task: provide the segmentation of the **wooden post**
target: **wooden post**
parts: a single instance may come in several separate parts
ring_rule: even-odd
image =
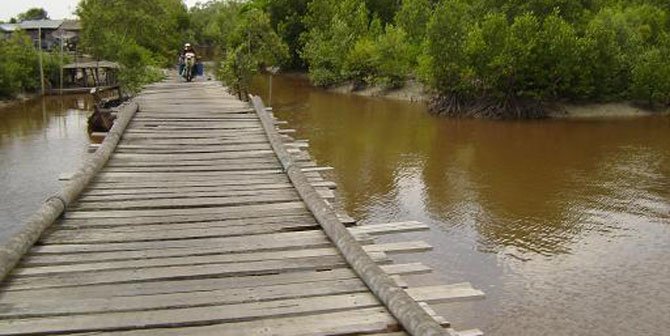
[[[41,95],[45,95],[44,80],[43,62],[42,57],[42,48],[41,27],[38,27],[38,57],[39,63],[40,79]]]
[[[60,42],[60,75],[59,79],[60,85],[60,95],[64,94],[63,93],[63,39],[61,35]]]

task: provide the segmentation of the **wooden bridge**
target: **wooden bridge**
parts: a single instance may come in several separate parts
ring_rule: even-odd
[[[357,226],[330,206],[334,186],[320,176],[320,170],[304,150],[306,142],[296,141],[275,127],[278,123],[256,97],[251,105],[226,94],[219,82],[182,83],[172,79],[148,87],[131,103],[121,106],[117,121],[102,144],[72,177],[60,193],[50,197],[19,233],[0,246],[0,334],[191,335],[352,335],[356,334],[401,335],[478,335],[478,330],[458,332],[428,307],[426,303],[478,298],[484,295],[467,284],[408,288],[401,275],[429,272],[429,268],[419,263],[393,264],[387,254],[424,251],[431,247],[422,242],[374,244],[373,235],[427,229],[423,223],[410,222]]]

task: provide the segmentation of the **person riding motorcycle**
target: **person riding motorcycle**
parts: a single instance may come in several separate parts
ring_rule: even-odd
[[[179,57],[179,72],[180,76],[184,76],[185,65],[186,55],[188,53],[192,53],[193,57],[197,59],[195,50],[193,48],[190,43],[186,43],[185,42],[184,47],[180,52]]]

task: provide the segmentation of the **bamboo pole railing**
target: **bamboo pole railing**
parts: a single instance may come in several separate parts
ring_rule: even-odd
[[[337,247],[348,263],[389,311],[402,325],[409,334],[416,336],[448,335],[455,336],[453,329],[445,329],[432,318],[426,311],[388,276],[369,256],[351,234],[338,219],[333,209],[328,206],[319,195],[283,145],[274,123],[269,116],[261,99],[257,96],[250,95],[251,101],[269,138],[271,144],[286,173],[302,199],[326,234]]]
[[[118,117],[98,150],[84,161],[61,190],[47,199],[19,230],[8,239],[0,243],[0,282],[7,276],[19,261],[35,243],[46,229],[60,217],[70,203],[74,201],[91,180],[105,164],[115,149],[130,121],[139,107],[137,103],[131,102],[122,106],[119,112]]]

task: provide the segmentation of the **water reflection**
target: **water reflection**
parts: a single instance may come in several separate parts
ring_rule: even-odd
[[[309,89],[300,78],[275,78],[274,104],[278,114],[311,140],[311,153],[324,164],[333,164],[347,210],[364,219],[385,220],[400,217],[397,199],[422,197],[417,204],[449,229],[465,225],[475,225],[480,236],[478,248],[491,252],[510,246],[547,255],[569,252],[571,245],[587,231],[611,232],[628,228],[603,215],[612,212],[667,217],[668,195],[668,159],[670,155],[670,128],[658,125],[668,121],[654,118],[631,121],[490,122],[475,120],[450,120],[433,118],[425,114],[422,105],[333,94]],[[420,184],[421,190],[409,194],[400,193],[400,181]],[[389,208],[370,214],[371,208],[379,209],[384,203]]]
[[[453,322],[481,328],[493,335],[557,335],[580,334],[600,335],[615,334],[660,334],[669,327],[668,314],[670,268],[666,260],[670,246],[670,118],[665,117],[628,120],[568,120],[513,122],[493,122],[478,120],[453,120],[430,117],[420,104],[384,100],[329,93],[309,87],[304,79],[296,76],[282,76],[274,79],[272,96],[276,114],[297,130],[297,137],[310,139],[310,152],[319,164],[335,166],[333,176],[347,211],[364,222],[382,222],[419,219],[434,227],[429,234],[408,235],[403,238],[428,240],[436,250],[421,257],[440,271],[438,276],[449,281],[471,281],[488,292],[486,302],[464,304],[443,310]],[[267,83],[259,77],[255,90],[267,98]]]
[[[92,102],[88,96],[51,96],[37,99],[0,109],[0,186],[0,201],[0,239],[4,239],[21,225],[27,217],[37,210],[41,201],[59,188],[58,174],[72,171],[79,163],[86,151],[86,147],[89,142],[88,138],[86,121]]]

